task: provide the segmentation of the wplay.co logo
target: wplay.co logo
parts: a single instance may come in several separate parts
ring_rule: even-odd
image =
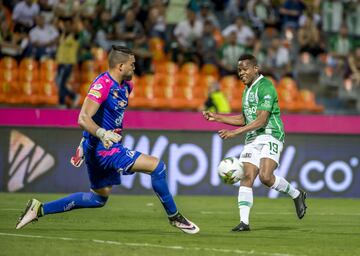
[[[21,133],[12,129],[10,137],[9,160],[10,169],[9,172],[9,180],[7,184],[8,191],[13,192],[17,191],[23,188],[28,184],[32,182],[40,176],[51,169],[55,165],[54,157],[48,153],[46,153],[42,147],[38,145],[28,137]]]

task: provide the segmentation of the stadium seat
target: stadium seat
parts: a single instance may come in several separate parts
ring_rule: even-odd
[[[19,66],[20,70],[32,71],[37,72],[38,67],[38,63],[35,59],[31,58],[26,58],[22,59]]]
[[[180,72],[185,75],[192,76],[197,76],[199,72],[199,68],[198,67],[195,63],[189,62],[184,64],[183,64],[180,69]]]
[[[200,71],[202,75],[211,76],[215,77],[216,78],[220,77],[219,76],[219,71],[216,65],[212,64],[204,64],[201,69],[201,71]]]
[[[1,59],[0,60],[0,69],[4,70],[7,69],[13,69],[17,67],[17,63],[15,59],[11,57],[5,57]]]
[[[238,84],[238,80],[235,76],[229,75],[231,76],[225,76],[220,80],[220,84],[221,90],[227,90],[228,88],[232,88],[237,86]]]
[[[154,97],[154,88],[156,80],[156,77],[153,75],[145,75],[141,77],[140,77],[130,96],[129,103],[129,107],[136,108],[150,108],[151,106],[151,101]]]
[[[18,82],[16,81],[0,81],[0,101],[1,103],[10,104],[15,104],[20,102],[18,98],[19,89]]]
[[[158,74],[163,74],[174,75],[178,72],[179,68],[177,64],[175,62],[169,61],[164,61],[166,62],[161,62],[157,63],[154,65],[155,73]]]
[[[54,82],[42,82],[39,86],[38,96],[38,100],[39,104],[43,104],[53,106],[59,105],[58,104],[59,97],[58,92],[58,88]]]
[[[313,92],[309,90],[305,89],[301,90],[300,91],[300,96],[303,103],[303,109],[309,112],[316,113],[321,113],[324,111],[324,107],[316,103],[315,96]]]
[[[18,72],[17,68],[12,68],[14,69],[0,69],[0,81],[17,81],[18,79]]]
[[[17,96],[19,101],[18,103],[35,105],[40,104],[38,95],[39,91],[39,86],[40,86],[38,82],[32,81],[23,80],[18,82],[19,84],[20,92],[18,96]]]
[[[157,37],[154,37],[149,40],[149,45],[150,51],[152,54],[152,60],[155,62],[163,61],[166,60],[166,55],[164,49],[165,44],[163,40],[162,39]]]

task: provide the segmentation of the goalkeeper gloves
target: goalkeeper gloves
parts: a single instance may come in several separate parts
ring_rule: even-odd
[[[96,132],[96,136],[100,139],[103,145],[106,149],[110,148],[113,144],[113,143],[117,143],[121,140],[122,136],[119,134],[115,132],[110,130],[106,130],[102,128],[98,128]]]
[[[75,155],[71,157],[70,161],[73,166],[76,167],[80,167],[84,161],[84,155],[83,148],[82,143],[83,145],[84,138],[82,138],[80,143],[76,150],[76,151]]]

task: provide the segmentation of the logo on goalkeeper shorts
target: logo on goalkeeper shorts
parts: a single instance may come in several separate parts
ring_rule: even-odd
[[[8,174],[9,179],[7,185],[8,191],[12,192],[17,191],[23,188],[48,171],[54,166],[55,162],[54,157],[48,153],[45,152],[43,148],[38,145],[32,140],[28,137],[16,130],[12,130],[10,137],[9,158],[8,156],[10,168]]]

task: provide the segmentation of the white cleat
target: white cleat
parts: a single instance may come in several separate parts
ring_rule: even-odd
[[[170,224],[175,227],[179,229],[185,233],[190,234],[195,234],[199,232],[200,230],[200,228],[195,224],[190,221],[181,214],[179,213],[172,217],[169,217]]]
[[[31,222],[37,221],[40,214],[39,210],[40,212],[42,205],[42,203],[41,202],[35,199],[32,199],[28,201],[26,208],[22,215],[20,216],[18,221],[16,225],[16,229],[20,229],[24,227],[26,225]]]

